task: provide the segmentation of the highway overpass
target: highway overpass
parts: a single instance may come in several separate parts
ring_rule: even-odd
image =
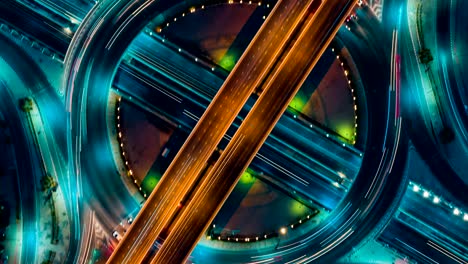
[[[249,97],[261,84],[278,61],[284,54],[291,41],[298,33],[303,26],[304,20],[308,15],[310,2],[284,0],[278,2],[238,62],[180,150],[149,197],[129,230],[114,252],[108,262],[142,262],[163,230],[170,222],[178,210],[178,206],[193,186],[212,153]],[[276,34],[270,34],[271,30]]]
[[[174,223],[172,229],[151,263],[181,263],[185,261],[203,233],[208,227],[235,186],[241,175],[246,169],[299,89],[329,44],[354,5],[354,1],[336,1],[332,3],[324,1],[306,21],[305,25],[288,52],[281,60],[280,65],[271,72],[260,89],[261,93],[259,98],[247,115],[216,163],[201,179],[199,184],[193,187],[193,194]],[[309,56],[303,56],[306,52],[310,52]],[[330,29],[323,32],[323,28]]]

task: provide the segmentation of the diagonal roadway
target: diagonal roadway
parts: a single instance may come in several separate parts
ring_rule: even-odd
[[[208,159],[249,97],[265,78],[277,60],[285,51],[286,43],[292,39],[297,29],[307,16],[311,1],[284,0],[277,3],[275,7],[227,79],[179,152],[165,173],[159,184],[150,196],[129,230],[107,263],[141,263],[163,229],[176,212],[178,203],[182,200],[193,184],[204,167]]]
[[[242,173],[247,167],[287,107],[289,103],[338,30],[340,26],[354,5],[355,1],[349,0],[347,1],[325,1],[308,21],[294,45],[279,66],[265,83],[264,91],[224,151],[212,170],[204,177],[194,191],[194,196],[177,219],[169,235],[151,263],[183,263],[186,259],[231,192]]]

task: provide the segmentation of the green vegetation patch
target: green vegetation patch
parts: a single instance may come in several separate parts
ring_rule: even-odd
[[[303,110],[307,103],[309,99],[309,98],[304,95],[300,90],[296,95],[291,101],[289,105],[289,107],[290,107],[297,111],[302,113]]]
[[[246,185],[253,185],[251,184],[255,183],[256,179],[254,175],[255,172],[253,170],[249,169],[247,169],[241,176],[239,180],[239,184]]]
[[[234,67],[239,57],[239,55],[232,53],[234,52],[228,51],[223,57],[220,61],[219,64],[221,67],[228,71],[231,71]]]
[[[351,142],[355,140],[355,134],[354,136],[355,129],[354,125],[355,124],[342,122],[336,126],[336,132],[345,139]]]
[[[162,176],[159,170],[154,169],[152,168],[144,179],[141,185],[142,191],[148,195],[151,193],[156,186],[160,180]]]

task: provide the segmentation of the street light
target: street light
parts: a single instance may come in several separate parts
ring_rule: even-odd
[[[286,227],[282,227],[280,230],[280,234],[285,235],[287,232],[287,228]]]
[[[69,35],[73,33],[70,27],[65,27],[64,30],[65,33]]]

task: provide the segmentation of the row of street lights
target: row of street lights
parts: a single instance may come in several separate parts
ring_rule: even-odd
[[[277,237],[280,235],[286,235],[289,229],[293,229],[297,228],[301,225],[312,219],[321,212],[319,210],[315,209],[312,213],[307,215],[306,217],[302,218],[288,226],[284,226],[278,229],[280,230],[274,232],[266,233],[259,235],[244,235],[232,234],[228,235],[221,232],[219,233],[214,233],[213,231],[216,227],[215,223],[210,227],[210,231],[209,229],[207,239],[210,240],[215,240],[229,242],[237,242],[241,243],[250,242],[255,242]]]
[[[418,193],[420,193],[424,199],[431,199],[434,204],[440,204],[444,206],[449,208],[455,216],[463,216],[463,221],[468,221],[468,212],[462,212],[462,210],[457,207],[453,205],[453,203],[446,201],[442,198],[431,191],[422,187],[421,185],[410,181],[409,185],[413,191],[413,192]]]
[[[139,191],[143,196],[145,199],[147,196],[146,192],[143,191],[141,186],[138,182],[136,178],[135,178],[128,159],[124,147],[124,143],[123,134],[121,128],[121,117],[120,113],[121,107],[121,101],[122,97],[119,97],[117,102],[116,105],[116,115],[117,131],[119,147],[120,152],[122,160],[124,163],[127,176],[131,178],[132,182],[136,185]]]

